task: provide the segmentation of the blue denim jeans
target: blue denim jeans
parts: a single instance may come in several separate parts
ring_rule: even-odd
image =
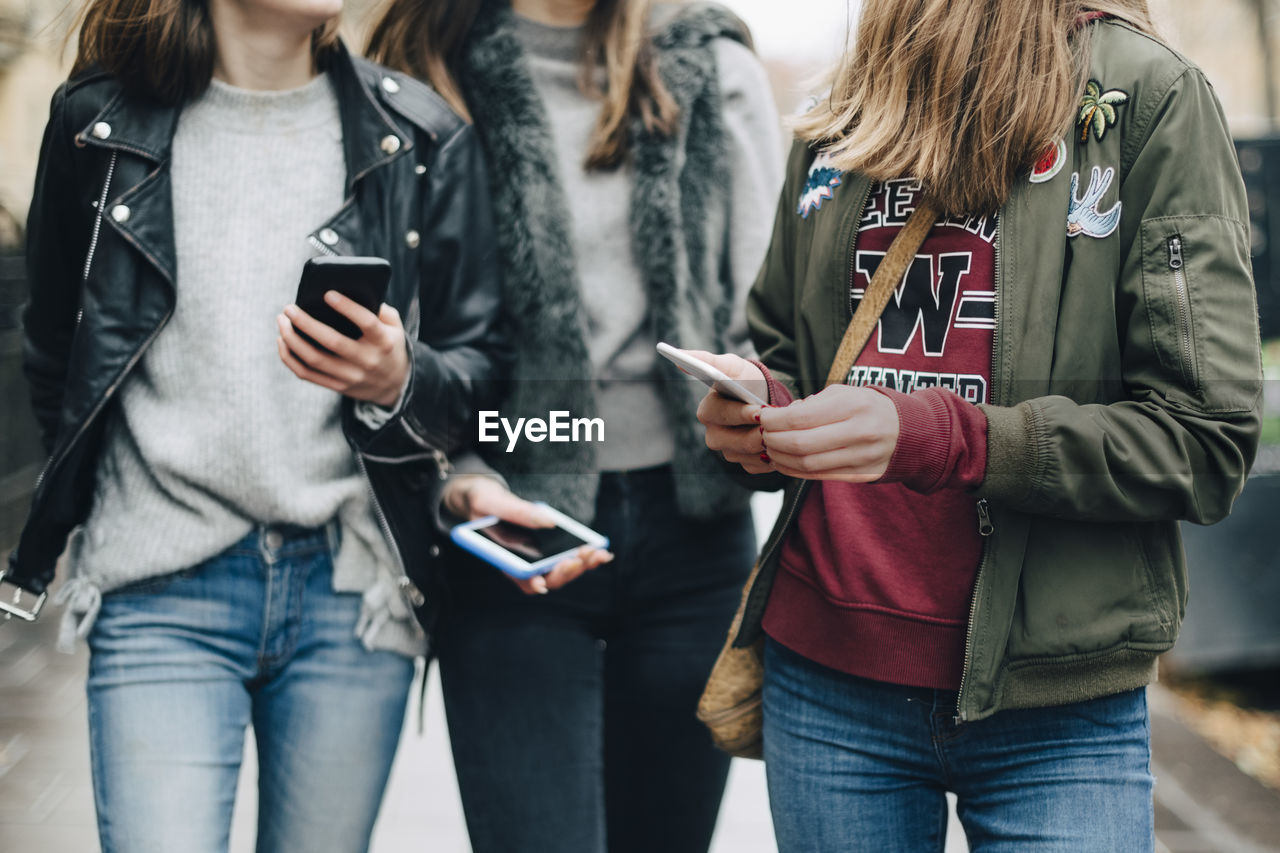
[[[259,761],[258,852],[294,851],[365,852],[397,745],[414,663],[392,652],[366,651],[354,635],[361,596],[333,592],[330,535],[324,530],[261,527],[224,553],[192,569],[135,584],[106,595],[90,637],[88,705],[94,790],[103,853],[224,853],[228,847],[232,809],[247,726],[253,725]]]
[[[472,848],[477,853],[706,853],[713,832],[730,761],[716,749],[695,715],[697,701],[724,638],[755,555],[753,524],[747,511],[709,520],[689,520],[676,511],[670,467],[602,475],[594,527],[608,536],[617,559],[546,595],[526,596],[496,570],[475,560],[457,561],[449,570],[454,600],[436,635],[448,726]]]
[[[854,677],[818,665],[769,640],[765,650],[764,752],[772,812],[780,853],[864,851],[879,853],[943,852],[947,822],[946,791],[957,794],[957,810],[972,853],[1148,853],[1154,849],[1152,778],[1149,768],[1149,723],[1144,689],[1058,707],[1000,712],[988,719],[959,725],[954,723],[956,692],[902,687]]]

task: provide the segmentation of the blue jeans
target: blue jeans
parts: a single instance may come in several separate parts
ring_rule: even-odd
[[[696,703],[726,633],[755,554],[753,525],[748,511],[703,521],[682,517],[675,508],[672,472],[668,467],[602,475],[594,527],[609,536],[617,559],[546,595],[526,596],[496,570],[475,560],[457,561],[448,576],[455,599],[437,632],[436,641],[451,742],[472,846],[476,853],[705,853],[710,843],[728,771],[729,757],[713,748],[708,733],[695,717]]]
[[[815,664],[771,640],[765,645],[764,752],[773,819],[780,853],[858,851],[917,853],[943,851],[947,821],[946,791],[957,794],[957,812],[973,853],[1148,853],[1154,849],[1152,778],[1149,768],[1149,723],[1144,689],[1058,707],[1000,712],[985,720],[955,725],[956,692],[902,687],[850,676]]]
[[[192,569],[134,584],[104,596],[101,612],[89,637],[88,705],[94,790],[103,853],[223,853],[228,847],[232,809],[247,725],[253,725],[259,760],[258,852],[299,851],[350,853],[366,850],[397,745],[414,661],[390,652],[367,652],[353,634],[362,596],[333,592],[330,542],[325,530],[259,528],[226,552]]]

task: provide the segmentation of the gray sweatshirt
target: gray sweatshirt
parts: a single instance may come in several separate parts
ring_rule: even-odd
[[[192,567],[224,551],[259,524],[340,525],[342,537],[334,562],[334,589],[364,595],[365,607],[357,631],[368,646],[415,654],[423,650],[422,632],[395,592],[395,561],[372,513],[370,491],[340,428],[341,395],[295,377],[277,357],[275,317],[294,298],[303,264],[317,252],[306,242],[309,230],[342,205],[346,173],[337,98],[323,75],[302,88],[283,92],[246,91],[217,81],[182,111],[173,142],[172,176],[177,273],[175,311],[124,384],[107,430],[93,509],[69,551],[75,578],[65,594],[81,637],[89,630],[99,594],[132,582]]]

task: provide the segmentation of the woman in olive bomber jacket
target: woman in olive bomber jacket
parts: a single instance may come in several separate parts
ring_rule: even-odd
[[[830,528],[841,511],[831,489],[900,489],[926,496],[947,492],[966,502],[978,555],[959,620],[953,684],[924,684],[947,737],[980,738],[1021,718],[1010,711],[1092,713],[1090,704],[1133,695],[1140,730],[1146,723],[1141,687],[1155,678],[1157,657],[1172,646],[1187,602],[1187,577],[1177,523],[1212,523],[1226,516],[1245,481],[1258,442],[1261,374],[1244,189],[1221,108],[1202,72],[1150,34],[1144,3],[1096,5],[1143,7],[1129,22],[1089,13],[1076,24],[1089,38],[1072,132],[1017,179],[994,217],[944,217],[919,252],[942,263],[930,247],[945,230],[996,231],[989,282],[962,281],[955,299],[990,303],[965,323],[960,306],[949,319],[953,345],[966,328],[987,327],[992,355],[980,400],[906,381],[873,337],[856,364],[882,357],[884,365],[851,371],[852,383],[894,388],[821,387],[865,280],[866,256],[858,248],[874,232],[887,183],[833,165],[829,140],[795,143],[768,259],[748,302],[748,317],[761,368],[731,356],[707,356],[734,377],[769,382],[771,409],[759,410],[709,394],[700,411],[710,446],[745,468],[759,488],[785,487],[785,507],[766,545],[735,644],[747,647],[766,634],[765,747],[781,850],[802,834],[812,844],[843,819],[830,801],[809,820],[787,813],[788,778],[813,768],[785,752],[795,741],[781,696],[796,670],[847,688],[858,667],[896,652],[845,634],[825,633],[821,646],[807,647],[803,624],[823,624],[822,607],[839,608],[852,624],[882,602],[848,601],[849,577],[822,570],[824,546],[805,525],[806,507],[825,496],[825,530],[838,544],[853,541]],[[1081,799],[1062,812],[1089,849],[1149,849],[1149,834],[1131,819],[1085,821]],[[884,575],[920,572],[926,586],[936,565],[912,565],[909,555],[926,545],[908,541]],[[897,522],[885,515],[859,515],[857,537]],[[925,279],[937,309],[947,281],[941,272]],[[1118,761],[1086,771],[1105,781],[1123,775]],[[1150,773],[1139,767],[1138,802],[1150,803]],[[914,683],[890,678],[859,683],[905,690]],[[888,312],[910,300],[910,272]],[[965,770],[936,788],[964,788]],[[1138,763],[1145,767],[1146,736],[1140,731]],[[971,815],[984,805],[974,794]]]

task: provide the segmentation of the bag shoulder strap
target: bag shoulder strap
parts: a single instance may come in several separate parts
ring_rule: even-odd
[[[939,217],[940,212],[933,201],[925,198],[915,209],[894,239],[872,278],[841,341],[827,378],[826,385],[846,383],[849,372],[868,341],[890,299],[905,275],[915,255]]]

